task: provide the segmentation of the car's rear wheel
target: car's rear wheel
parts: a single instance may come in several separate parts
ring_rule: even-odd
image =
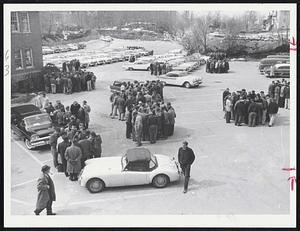
[[[189,82],[185,82],[184,85],[185,88],[191,88],[191,84]]]
[[[89,191],[89,192],[94,193],[98,193],[104,190],[105,186],[105,184],[101,179],[97,178],[93,178],[91,179],[87,182],[86,186]]]
[[[160,175],[155,176],[152,181],[153,186],[154,186],[158,188],[162,188],[167,186],[169,182],[169,178],[168,176],[163,174],[158,174]]]
[[[147,71],[150,71],[150,67],[149,68],[148,66]]]
[[[31,150],[35,147],[34,146],[33,147],[28,139],[25,139],[25,147],[26,145],[27,149]]]

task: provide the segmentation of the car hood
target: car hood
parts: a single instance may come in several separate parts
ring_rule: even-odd
[[[86,174],[91,173],[103,173],[116,172],[120,172],[122,167],[121,162],[121,156],[116,156],[118,157],[106,157],[96,158],[90,159],[85,162],[86,166],[85,165],[84,171]]]
[[[27,131],[36,133],[36,134],[40,135],[49,134],[54,132],[54,130],[51,126],[51,123],[46,123],[44,124],[35,125],[27,126],[26,129]]]
[[[158,165],[159,167],[164,166],[169,166],[174,164],[174,160],[168,156],[159,154],[155,154],[155,156],[157,159]]]

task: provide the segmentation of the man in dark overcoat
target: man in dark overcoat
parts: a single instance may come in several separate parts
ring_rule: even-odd
[[[80,148],[76,145],[78,141],[78,137],[74,136],[72,141],[72,145],[66,149],[65,153],[65,157],[67,161],[67,171],[70,175],[69,179],[72,181],[74,181],[78,180],[78,175],[81,170],[81,162],[82,152]]]
[[[57,214],[52,212],[52,204],[56,199],[55,189],[54,184],[49,174],[50,170],[50,168],[48,165],[44,165],[41,170],[43,174],[39,177],[38,182],[37,188],[38,190],[38,196],[36,205],[36,209],[34,211],[35,214],[38,215],[46,208],[47,212],[47,215],[55,215]]]
[[[195,157],[194,153],[192,149],[188,147],[188,143],[189,142],[185,141],[183,142],[183,146],[179,148],[178,155],[178,161],[183,172],[185,178],[184,183],[184,189],[183,193],[186,193],[188,189],[188,181],[189,183],[191,165],[192,165],[195,159]]]
[[[78,144],[82,152],[81,163],[81,167],[82,169],[85,165],[85,161],[91,158],[92,149],[92,145],[90,139],[89,141],[87,137],[85,137],[85,138],[79,141]]]
[[[63,170],[66,176],[68,177],[69,175],[67,171],[67,161],[64,154],[65,154],[66,149],[70,146],[71,146],[71,143],[68,137],[66,132],[65,131],[62,135],[63,142],[62,140],[62,142],[58,144],[58,153],[60,156],[63,168]]]
[[[234,107],[235,115],[235,125],[237,126],[241,126],[242,120],[243,122],[243,117],[245,113],[245,104],[243,99],[242,96],[241,96],[239,100],[236,103]]]

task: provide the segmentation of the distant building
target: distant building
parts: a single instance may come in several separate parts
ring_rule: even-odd
[[[11,71],[12,91],[32,91],[38,88],[41,83],[41,79],[40,73],[43,67],[42,48],[41,32],[40,27],[39,12],[33,12],[19,11],[17,12],[11,12]]]

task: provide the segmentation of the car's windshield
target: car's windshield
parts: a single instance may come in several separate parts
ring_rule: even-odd
[[[46,124],[51,122],[49,118],[49,115],[47,114],[41,114],[33,116],[32,116],[24,119],[25,125],[28,126],[35,126],[43,124]]]

